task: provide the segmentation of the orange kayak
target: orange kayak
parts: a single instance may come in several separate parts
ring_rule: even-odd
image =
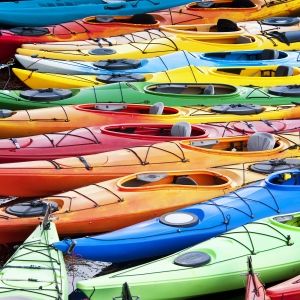
[[[40,217],[44,215],[44,210],[47,203],[51,204],[54,219],[60,235],[73,235],[104,232],[110,231],[127,226],[158,216],[167,212],[223,195],[239,187],[242,183],[242,177],[235,171],[217,170],[206,170],[150,173],[140,173],[99,183],[43,199],[31,202],[16,203],[0,210],[0,243],[8,243],[21,241],[40,221]]]
[[[275,16],[287,16],[299,11],[300,9],[300,0],[275,1],[267,0],[224,0],[222,1],[207,1],[193,2],[185,6],[179,7],[173,9],[161,11],[151,14],[162,24],[189,24],[212,23],[216,22],[221,18],[225,17],[233,21],[240,22],[244,21],[259,20]]]
[[[36,161],[0,164],[0,195],[9,196],[30,197],[51,195],[98,182],[128,175],[133,173],[144,172],[192,170],[197,170],[201,168],[219,167],[225,164],[237,164],[270,159],[280,159],[299,155],[299,132],[276,135],[268,133],[255,134],[251,136],[243,136],[214,139],[206,139],[186,141],[158,143],[150,146],[142,146],[97,154],[44,161]],[[251,146],[253,139],[258,139],[257,146]]]
[[[163,103],[158,103],[151,106],[147,105],[129,104],[120,103],[116,104],[108,103],[100,104],[85,104],[73,106],[62,106],[47,108],[29,110],[11,111],[5,110],[0,112],[0,138],[20,137],[69,130],[81,127],[134,123],[171,124],[183,121],[193,124],[239,121],[295,119],[300,117],[300,106],[261,106],[248,104],[226,105],[211,107],[164,107]]]

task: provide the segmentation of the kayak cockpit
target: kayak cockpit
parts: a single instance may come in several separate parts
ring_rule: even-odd
[[[244,29],[240,27],[234,22],[230,20],[226,19],[219,19],[216,24],[209,24],[187,25],[170,25],[160,26],[160,29],[164,31],[177,33],[180,34],[186,34],[197,33],[201,34],[212,33],[222,33],[222,35],[218,35],[218,38],[223,38],[224,33],[225,34],[232,34],[230,33],[240,34],[244,33]]]
[[[199,55],[206,59],[211,60],[233,61],[251,61],[270,60],[274,60],[283,59],[288,57],[288,54],[284,52],[276,50],[270,49],[263,49],[265,50],[250,51],[246,51],[226,52],[222,52],[206,53]]]
[[[289,66],[279,65],[281,66],[268,66],[264,67],[234,68],[217,68],[216,71],[212,71],[212,73],[214,73],[218,75],[227,76],[236,76],[257,77],[282,77],[295,76],[300,75],[300,71],[298,68],[294,68]]]
[[[105,134],[121,136],[133,138],[146,139],[163,137],[165,141],[167,137],[173,138],[176,137],[185,137],[202,138],[208,136],[208,132],[204,129],[198,126],[193,126],[186,122],[179,122],[173,125],[163,124],[143,124],[139,125],[133,124],[112,125],[104,126],[101,130],[102,133]]]
[[[161,172],[153,173],[141,173],[128,176],[124,178],[117,183],[120,188],[141,188],[143,189],[148,188],[152,188],[166,186],[168,189],[171,186],[181,185],[188,186],[201,186],[212,187],[228,185],[230,182],[229,178],[218,173],[205,170],[204,171],[192,172],[193,171],[182,173],[184,172],[173,172],[165,173]]]
[[[100,113],[112,113],[119,114],[119,113],[132,115],[133,114],[158,115],[175,115],[180,112],[175,108],[169,107],[165,107],[162,102],[158,102],[150,106],[146,105],[138,105],[119,103],[112,103],[90,104],[86,104],[74,106],[77,110],[81,110],[89,112]]]
[[[146,24],[153,25],[158,25],[159,23],[155,18],[155,17],[149,14],[140,14],[136,15],[123,17],[111,16],[106,16],[102,15],[89,17],[84,19],[83,20],[84,23],[95,24],[108,23],[112,24],[113,23],[118,23],[135,24],[148,25]]]
[[[188,5],[189,8],[208,9],[222,9],[226,8],[233,9],[251,9],[259,7],[256,4],[249,0],[233,0],[231,1],[219,1],[215,2],[215,1],[194,2]]]
[[[277,216],[273,218],[274,221],[280,223],[290,226],[296,227],[300,227],[300,214],[298,213],[294,214],[284,215]]]
[[[274,174],[269,176],[266,180],[268,183],[268,184],[272,184],[274,186],[281,187],[285,186],[287,187],[300,186],[300,171],[288,171],[284,172],[276,173]]]
[[[275,138],[272,134],[263,132],[258,132],[249,137],[240,137],[220,139],[207,139],[199,140],[183,141],[179,142],[185,147],[207,151],[224,152],[236,153],[240,156],[244,152],[247,156],[251,152],[260,152],[264,153],[266,151],[278,150],[281,149],[281,145],[280,140],[275,139]]]
[[[229,85],[221,84],[184,84],[178,83],[180,84],[153,84],[146,86],[145,91],[148,93],[169,94],[180,95],[191,95],[191,96],[195,95],[199,96],[224,95],[232,95],[237,93],[237,88],[233,86]]]

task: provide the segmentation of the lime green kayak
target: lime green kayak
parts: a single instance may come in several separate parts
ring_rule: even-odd
[[[157,299],[163,300],[172,299],[185,299],[192,297],[237,289],[245,287],[247,268],[247,259],[251,255],[254,269],[260,274],[260,278],[266,283],[286,279],[299,274],[300,264],[300,213],[288,215],[283,215],[265,219],[238,228],[220,236],[164,258],[132,268],[77,283],[77,287],[91,299],[111,299],[122,295],[122,287],[125,282],[129,285],[131,295],[144,300]],[[129,290],[123,287],[123,293]]]
[[[13,255],[0,270],[0,299],[32,299],[36,300],[59,299],[61,300],[68,299],[68,280],[64,261],[62,253],[50,246],[52,243],[60,241],[54,224],[50,222],[44,226],[40,224],[35,230],[17,250]]]
[[[269,88],[235,87],[230,85],[220,84],[159,84],[142,82],[128,83],[116,83],[98,87],[65,90],[59,89],[51,89],[20,91],[12,91],[4,90],[0,91],[0,108],[13,109],[12,110],[41,108],[62,105],[67,105],[89,103],[122,102],[140,104],[153,104],[160,101],[169,106],[203,105],[208,106],[222,104],[248,103],[264,105],[276,105],[289,104],[294,101],[298,101],[300,94],[300,86],[282,86]]]

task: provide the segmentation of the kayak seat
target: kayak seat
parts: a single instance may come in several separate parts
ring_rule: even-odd
[[[239,28],[236,23],[228,19],[219,19],[216,26],[217,28],[217,32],[232,32],[239,31]]]
[[[276,50],[270,49],[264,49],[261,53],[259,57],[259,59],[263,60],[267,60],[278,59],[280,55],[280,52]]]
[[[127,105],[123,104],[113,103],[111,104],[96,104],[95,107],[96,110],[109,111],[121,111],[127,108]]]
[[[294,74],[294,70],[293,67],[286,66],[280,65],[282,66],[278,66],[275,72],[275,77],[282,77],[291,76]]]
[[[232,3],[232,7],[235,8],[248,8],[255,7],[255,5],[252,1],[248,0],[233,0]]]
[[[217,140],[202,140],[200,141],[193,141],[192,140],[191,145],[195,147],[206,148],[210,149],[211,148],[220,142]]]
[[[127,23],[138,24],[156,24],[157,22],[154,16],[149,14],[136,14],[131,17],[129,22]]]
[[[147,173],[145,174],[138,174],[136,177],[136,179],[144,182],[156,182],[167,177],[167,174],[165,173]]]
[[[252,43],[252,39],[250,37],[244,36],[239,36],[236,40],[236,44],[243,44]]]
[[[214,95],[214,87],[213,85],[209,85],[205,87],[203,91],[203,94],[206,95]]]
[[[179,176],[175,178],[174,183],[174,184],[183,185],[198,185],[196,181],[190,177],[188,176]]]
[[[162,115],[164,108],[164,104],[162,102],[158,102],[154,104],[149,108],[149,114]]]
[[[274,148],[276,142],[274,137],[272,134],[264,132],[256,132],[248,139],[247,146],[247,151],[261,151],[270,150]]]
[[[179,122],[175,124],[174,124],[171,129],[171,136],[182,137],[190,137],[191,135],[192,130],[191,126],[192,125],[187,122]]]

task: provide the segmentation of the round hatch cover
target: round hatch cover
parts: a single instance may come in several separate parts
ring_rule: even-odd
[[[40,200],[36,200],[29,202],[25,202],[13,205],[6,208],[6,212],[12,215],[14,215],[20,217],[31,217],[44,216],[46,212],[47,208],[47,204],[50,204],[50,209],[51,213],[56,211],[60,208],[58,208],[58,204],[55,202],[50,201],[48,202],[44,202]]]
[[[214,112],[223,114],[227,114],[244,115],[258,114],[264,111],[264,109],[263,107],[259,105],[249,104],[226,104],[222,105],[217,105],[212,107],[211,110]]]
[[[300,159],[289,158],[285,159],[276,159],[267,161],[263,161],[258,163],[252,164],[249,169],[258,173],[266,174],[270,174],[274,172],[279,171],[286,170],[294,168],[300,168]]]
[[[169,226],[180,227],[188,227],[196,225],[199,223],[199,219],[198,216],[192,213],[186,212],[173,212],[162,215],[159,219],[161,223]]]
[[[207,253],[195,251],[190,252],[186,253],[185,253],[179,256],[174,260],[174,264],[185,267],[199,267],[208,264],[211,260],[211,258]]]
[[[72,91],[67,89],[59,89],[49,88],[47,89],[26,90],[20,93],[20,97],[21,97],[28,100],[37,101],[54,101],[66,99],[72,96]]]

